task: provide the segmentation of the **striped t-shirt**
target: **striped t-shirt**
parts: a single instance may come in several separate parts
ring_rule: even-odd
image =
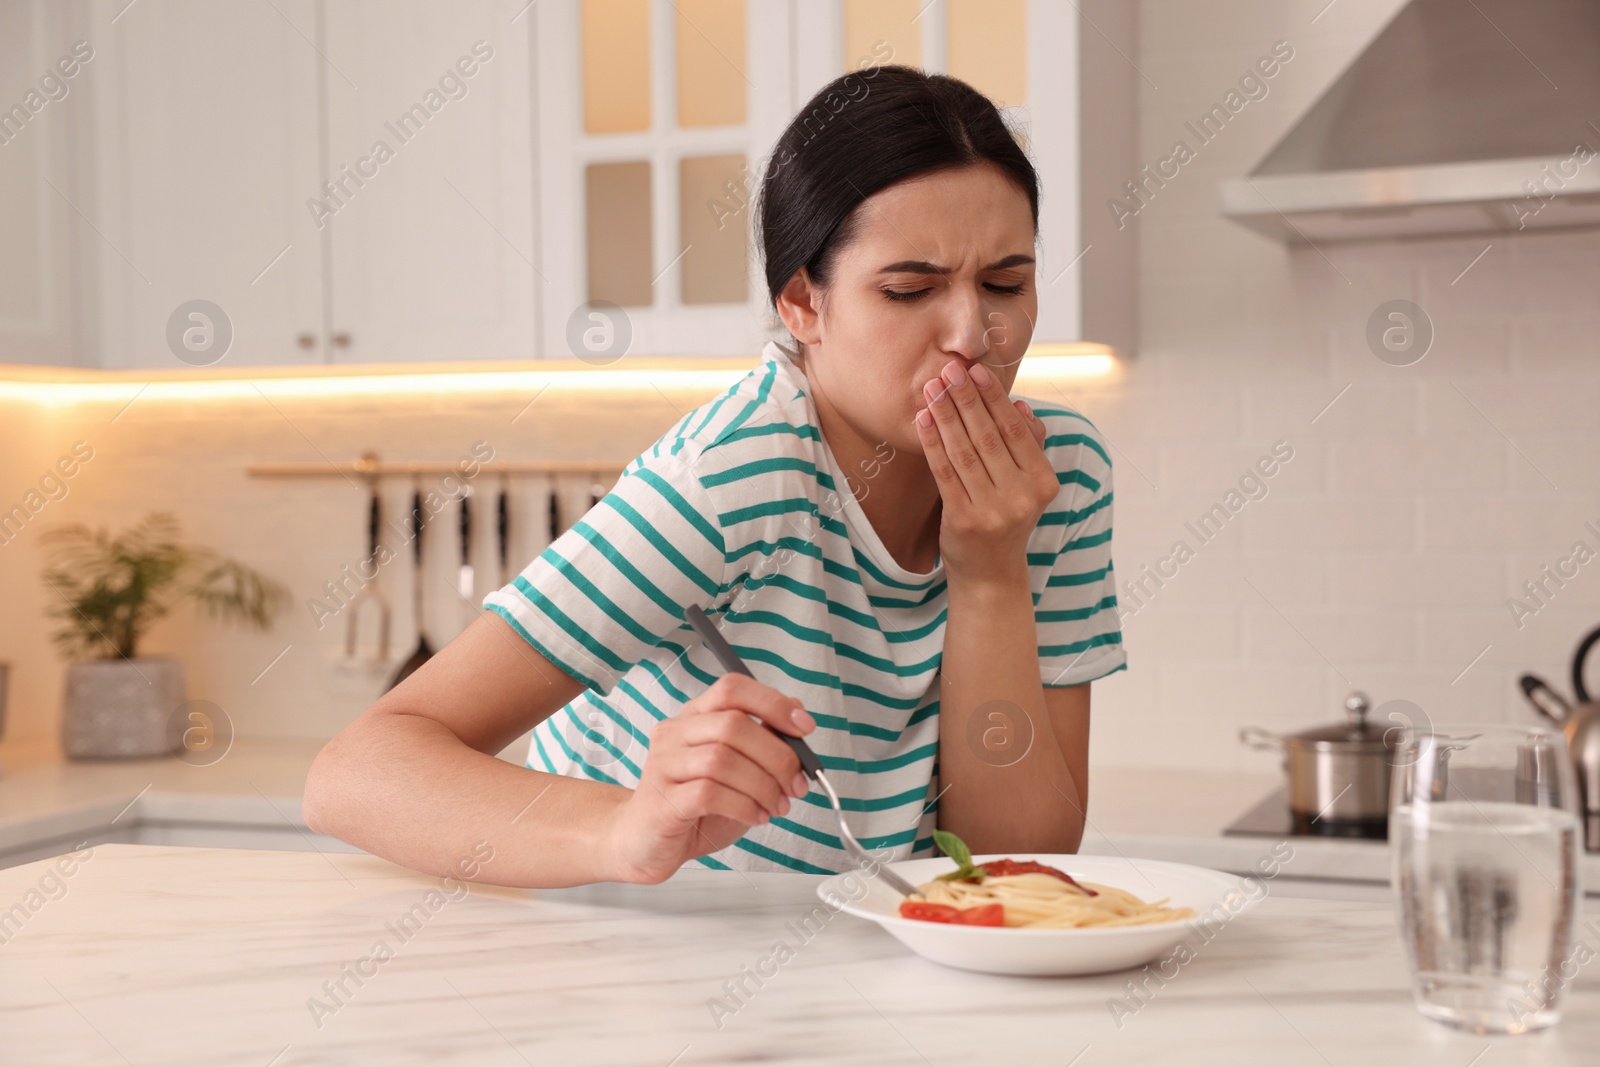
[[[758,680],[802,701],[819,726],[807,737],[840,794],[853,834],[869,849],[893,859],[932,855],[938,792],[938,684],[947,602],[942,559],[926,574],[904,570],[885,550],[848,485],[870,494],[871,468],[844,475],[823,437],[803,372],[776,343],[768,342],[758,365],[728,390],[685,416],[630,464],[611,492],[483,605],[508,621],[540,653],[587,687],[584,693],[534,728],[527,767],[636,788],[653,729],[724,673],[684,618],[690,603],[706,611]],[[1042,683],[1055,687],[1086,683],[1124,667],[1111,556],[1111,462],[1099,434],[1082,414],[1029,400],[1047,430],[1045,446],[1061,487],[1027,542]],[[729,847],[691,863],[706,867],[831,873],[850,867],[827,796],[816,786],[785,815],[753,828]],[[872,462],[894,463],[893,447],[884,444]]]

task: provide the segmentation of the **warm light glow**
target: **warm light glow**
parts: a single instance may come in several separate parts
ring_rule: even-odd
[[[308,373],[305,368],[247,368],[228,372],[160,371],[156,372],[104,371],[50,372],[42,368],[0,367],[0,401],[24,401],[52,408],[89,403],[127,403],[137,396],[141,402],[249,399],[319,399],[461,395],[529,397],[546,390],[570,393],[652,393],[657,390],[712,393],[730,386],[751,369],[746,360],[678,360],[655,357],[633,357],[620,366],[598,368],[567,360],[551,362],[551,368],[417,371],[375,367]],[[1117,361],[1104,346],[1079,344],[1033,345],[1018,370],[1019,381],[1071,381],[1104,377],[1114,372]]]
[[[1117,361],[1109,349],[1078,344],[1066,345],[1039,344],[1031,346],[1018,369],[1018,380],[1063,381],[1110,377],[1117,368]],[[1089,348],[1101,348],[1100,352],[1080,351]],[[1073,352],[1058,351],[1069,349]]]
[[[154,380],[126,379],[110,382],[41,383],[0,381],[0,399],[19,398],[50,406],[97,402],[126,402],[137,395],[140,401],[254,399],[264,395],[271,399],[316,399],[464,395],[527,397],[545,391],[580,392],[652,392],[652,385],[663,390],[713,391],[727,387],[749,368],[741,366],[737,371],[666,370],[657,372],[622,370],[445,373],[203,380]]]

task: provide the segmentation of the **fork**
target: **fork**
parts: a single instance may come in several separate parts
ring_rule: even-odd
[[[788,744],[798,757],[805,775],[819,784],[826,793],[837,816],[841,839],[847,851],[864,871],[880,878],[899,893],[906,896],[920,893],[919,889],[897,875],[863,847],[851,832],[846,822],[839,796],[827,776],[817,756],[801,738],[785,734],[768,724],[762,724]],[[687,619],[726,671],[754,677],[752,673],[701,609],[692,604],[686,611]]]

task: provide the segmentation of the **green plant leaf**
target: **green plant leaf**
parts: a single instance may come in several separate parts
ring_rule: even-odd
[[[936,876],[936,880],[951,881],[964,880],[981,881],[985,874],[984,868],[972,866],[970,848],[956,835],[944,830],[935,830],[933,835],[936,845],[949,857],[957,862],[958,866],[957,870]]]
[[[180,528],[175,516],[157,511],[114,538],[107,529],[92,530],[80,524],[59,527],[41,534],[40,543],[51,549],[51,560],[41,576],[57,596],[47,613],[61,624],[51,638],[68,658],[133,658],[147,629],[182,600],[193,599],[205,614],[226,622],[245,622],[266,630],[273,615],[289,600],[287,588],[237,562],[223,558],[209,549],[179,545]]]
[[[933,833],[934,840],[942,852],[957,862],[961,868],[971,868],[971,853],[967,845],[956,835],[950,832],[936,829]]]

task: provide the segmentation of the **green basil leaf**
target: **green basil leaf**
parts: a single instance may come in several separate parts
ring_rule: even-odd
[[[963,841],[956,835],[947,831],[935,830],[933,834],[935,842],[938,846],[947,856],[956,861],[960,868],[964,871],[971,868],[971,854],[969,849]]]

